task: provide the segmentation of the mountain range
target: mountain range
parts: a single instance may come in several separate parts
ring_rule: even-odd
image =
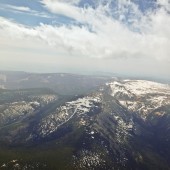
[[[170,169],[170,86],[153,81],[100,76],[85,76],[69,74],[35,74],[19,72],[18,74],[11,72],[6,73],[2,72],[0,76],[1,87],[0,94],[0,169],[24,169],[77,170],[85,169],[98,170],[166,170]]]

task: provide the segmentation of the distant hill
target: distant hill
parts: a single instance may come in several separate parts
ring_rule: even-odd
[[[65,95],[74,95],[83,94],[91,92],[96,89],[103,84],[108,80],[112,79],[111,78],[107,76],[93,76],[79,75],[63,73],[50,73],[44,74],[32,73],[20,72],[4,71],[0,71],[0,88],[7,89],[17,89],[38,88],[49,88],[60,94]]]

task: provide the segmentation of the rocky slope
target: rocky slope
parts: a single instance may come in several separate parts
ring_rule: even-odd
[[[147,119],[151,114],[153,112],[164,106],[166,106],[170,104],[170,86],[168,85],[148,81],[140,80],[136,80],[132,81],[128,80],[124,80],[123,82],[119,83],[120,82],[107,83],[111,91],[111,95],[117,99],[118,99],[120,103],[130,111],[133,112],[137,112],[140,117],[144,119]],[[158,115],[158,116],[162,116],[166,113],[164,112],[160,112],[158,111],[154,113]]]
[[[161,84],[154,82],[139,80],[123,80],[121,81],[114,81],[107,83],[97,91],[86,96],[77,96],[71,99],[68,99],[56,106],[57,100],[51,96],[49,97],[53,101],[50,107],[42,108],[45,113],[38,116],[28,123],[26,118],[21,120],[22,124],[18,125],[20,130],[11,133],[11,139],[9,135],[11,129],[0,131],[6,141],[12,146],[21,145],[23,146],[28,145],[34,150],[42,145],[44,150],[44,143],[46,148],[44,152],[49,154],[48,159],[45,155],[45,163],[41,159],[33,156],[31,164],[35,164],[34,160],[38,161],[39,166],[44,169],[48,169],[52,163],[54,169],[85,169],[105,169],[109,170],[118,169],[122,170],[129,169],[135,170],[152,169],[158,170],[162,169],[170,169],[170,109],[170,89],[169,85]],[[31,109],[32,103],[27,103],[28,114],[38,106],[39,100],[35,97],[33,101],[35,106]],[[25,166],[20,157],[16,157],[18,163],[21,169]],[[8,164],[11,160],[7,162],[2,161],[2,166]],[[25,105],[23,109],[16,112],[24,112]],[[55,162],[60,161],[61,165]],[[55,158],[50,156],[55,154]],[[9,109],[14,105],[12,103]],[[51,159],[55,161],[50,163]],[[33,112],[37,114],[41,112]],[[23,126],[27,123],[27,126]]]

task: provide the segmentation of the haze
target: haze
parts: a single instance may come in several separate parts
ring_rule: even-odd
[[[25,0],[21,1],[15,0],[0,0],[0,66],[1,70],[20,70],[32,72],[72,72],[77,73],[98,72],[110,72],[124,74],[144,76],[152,76],[162,78],[169,78],[170,74],[170,31],[169,27],[170,23],[170,2],[167,0],[159,0],[156,2],[151,0],[147,1],[134,1],[124,0],[120,1],[90,0],[47,0],[33,1]]]

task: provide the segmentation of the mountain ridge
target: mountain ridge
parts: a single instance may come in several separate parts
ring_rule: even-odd
[[[42,167],[45,163],[44,169],[48,169],[52,164],[56,170],[58,166],[61,169],[68,169],[68,165],[72,169],[118,169],[122,170],[129,169],[135,170],[152,169],[161,170],[170,168],[169,160],[170,146],[169,142],[170,138],[169,132],[170,122],[170,89],[169,85],[165,85],[153,82],[141,80],[112,80],[91,93],[82,95],[77,95],[73,97],[59,96],[54,100],[50,101],[41,107],[41,109],[34,113],[36,116],[24,118],[17,127],[13,126],[6,128],[0,130],[0,133],[3,138],[14,150],[18,147],[29,147],[32,151],[42,146],[42,153],[47,152],[49,157],[43,163],[40,156],[34,157],[30,164],[34,164],[36,159],[40,161],[38,166]],[[22,168],[26,166],[17,156],[18,163]],[[50,159],[62,162],[60,166],[49,160]],[[38,102],[37,97],[33,97],[34,102]],[[49,155],[56,155],[55,159]],[[28,160],[27,153],[24,159]],[[58,155],[60,152],[62,156]]]

